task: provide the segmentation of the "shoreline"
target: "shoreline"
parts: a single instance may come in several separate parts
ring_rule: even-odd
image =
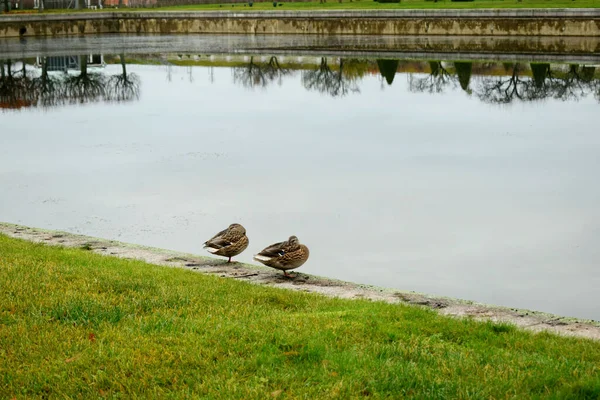
[[[54,230],[47,230],[0,222],[0,234],[33,242],[66,247],[77,247],[101,254],[128,259],[138,259],[152,264],[171,267],[190,269],[196,272],[214,275],[232,279],[242,279],[251,283],[285,289],[315,293],[330,297],[365,299],[390,303],[402,303],[425,307],[444,315],[460,318],[472,318],[476,320],[511,323],[519,328],[535,332],[547,331],[561,335],[600,340],[600,322],[556,315],[542,312],[491,305],[447,297],[432,296],[419,293],[348,282],[305,274],[299,271],[297,277],[292,280],[285,278],[279,272],[267,267],[239,263],[227,264],[224,260],[109,240]]]
[[[58,14],[14,14],[0,15],[0,37],[23,37],[118,33],[203,34],[256,34],[385,35],[502,36],[543,36],[566,37],[573,36],[600,37],[600,9],[590,8],[586,9],[472,9],[456,10],[452,9],[424,10],[412,9],[398,10],[262,11],[105,11]]]

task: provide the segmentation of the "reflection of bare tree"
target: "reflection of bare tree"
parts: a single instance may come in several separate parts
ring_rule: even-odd
[[[412,74],[409,75],[409,90],[415,92],[442,93],[445,89],[447,87],[455,86],[456,82],[454,80],[452,75],[446,70],[441,61],[429,61],[429,64],[431,72],[427,77],[420,78],[416,77]]]
[[[590,85],[591,79],[589,79],[588,71],[576,64],[571,64],[566,74],[562,77],[556,77],[552,75],[548,66],[549,76],[549,91],[552,97],[565,101],[566,100],[578,100],[586,96],[589,91],[593,91],[593,85]]]
[[[0,63],[0,108],[19,108],[30,105],[32,103],[33,99],[28,88],[30,84],[30,78],[28,77],[24,61],[22,64],[22,69],[19,71],[13,71],[13,64],[12,60],[8,60],[5,62]]]
[[[78,75],[70,76],[65,80],[65,86],[66,94],[71,103],[84,103],[99,100],[105,93],[105,79],[104,75],[97,73],[92,73],[88,71],[88,60],[87,56],[79,56],[80,68],[80,72]]]
[[[483,79],[479,88],[478,87],[477,95],[483,102],[491,103],[506,104],[512,102],[515,98],[523,100],[524,98],[523,92],[524,92],[528,82],[520,76],[523,68],[519,62],[512,65],[512,74],[508,77],[501,77],[490,79]]]
[[[11,60],[0,61],[0,108],[17,108],[33,106],[48,107],[60,106],[64,104],[83,103],[100,100],[113,101],[126,101],[139,99],[140,81],[138,76],[127,71],[124,54],[120,56],[122,73],[108,79],[101,73],[89,72],[88,67],[88,56],[79,56],[75,62],[72,58],[58,57],[40,57],[38,62],[40,68],[38,73],[27,70],[25,61],[16,72],[15,65]],[[78,67],[79,72],[76,76],[71,72],[66,72]]]
[[[168,82],[172,82],[172,65],[169,63],[165,63],[167,74],[166,78]]]
[[[322,57],[320,64],[316,69],[302,72],[302,81],[305,88],[309,90],[316,90],[322,93],[326,93],[333,97],[342,97],[350,93],[355,93],[360,92],[357,83],[360,74],[349,74],[346,70],[347,65],[353,65],[353,60],[349,60],[339,59],[339,69],[335,70],[331,69],[328,64],[327,58]]]
[[[269,80],[273,81],[278,80],[278,84],[281,85],[283,76],[290,74],[291,71],[288,69],[282,68],[275,56],[270,58],[268,63],[264,67],[265,73]]]
[[[140,93],[140,78],[134,73],[128,73],[127,71],[124,54],[120,54],[120,61],[122,69],[122,73],[117,75],[111,76],[108,81],[106,92],[106,99],[117,102],[135,100],[139,99]]]
[[[521,100],[530,101],[545,99],[552,95],[552,90],[549,79],[552,74],[549,63],[531,63],[530,68],[532,75],[532,79],[523,79],[523,85],[522,96]]]
[[[326,58],[322,56],[320,64],[317,69],[308,71],[304,71],[302,75],[302,80],[304,87],[310,90],[317,89],[315,90],[324,91],[320,88],[326,87],[333,78],[333,72],[329,66]]]
[[[252,55],[249,62],[245,65],[241,67],[234,67],[233,72],[233,78],[235,83],[239,83],[243,86],[248,88],[265,87],[271,82],[278,80],[281,85],[281,78],[290,73],[290,70],[282,68],[276,57],[272,56],[267,63],[255,62]]]
[[[37,104],[43,107],[53,107],[61,105],[67,100],[66,97],[64,80],[48,73],[48,61],[47,57],[43,57],[40,61],[41,71],[40,76],[36,77],[31,80],[31,89],[37,101]]]
[[[538,63],[530,65],[532,77],[522,76],[525,69],[522,64],[517,63],[512,66],[512,74],[508,77],[498,77],[491,79],[483,79],[477,90],[477,96],[483,101],[490,103],[508,104],[517,99],[521,101],[535,101],[550,98],[562,100],[578,100],[592,93],[596,94],[599,79],[594,79],[594,72],[593,67],[581,67],[577,65],[570,65],[566,73],[552,71],[549,63]]]
[[[39,105],[43,107],[49,107],[56,106],[63,103],[65,99],[64,94],[64,88],[63,81],[55,76],[49,75],[48,70],[48,64],[47,57],[43,57],[41,60],[41,75],[32,79],[30,90],[36,98]]]
[[[7,59],[7,63],[0,63],[0,102],[3,107],[9,107],[16,102],[15,94],[16,82],[13,75],[12,68],[12,61]]]
[[[254,57],[250,57],[249,63],[242,67],[235,67],[233,70],[233,78],[235,83],[241,83],[245,87],[249,88],[260,87],[266,87],[267,83],[267,80],[262,69],[259,65],[254,62]]]

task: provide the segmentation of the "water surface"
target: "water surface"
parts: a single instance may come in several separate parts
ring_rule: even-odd
[[[93,47],[77,54],[46,52],[38,42],[27,42],[21,57],[15,57],[19,44],[11,42],[11,59],[4,58],[0,88],[0,220],[201,254],[201,243],[233,221],[247,227],[251,247],[237,259],[250,263],[252,254],[293,234],[310,247],[312,256],[300,271],[346,280],[600,320],[600,249],[600,190],[597,177],[600,165],[600,70],[591,60],[568,62],[516,59],[461,61],[422,58],[404,59],[329,54],[253,52],[207,54],[206,48],[170,53],[165,48],[150,55],[137,51],[98,54]]]

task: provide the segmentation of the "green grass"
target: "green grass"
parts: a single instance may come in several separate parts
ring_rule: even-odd
[[[62,249],[11,239],[0,234],[0,398],[47,397],[54,398],[77,397],[138,397],[167,398],[184,397],[258,399],[273,398],[413,398],[431,399],[546,398],[597,399],[600,395],[600,344],[594,341],[523,332],[511,326],[452,319],[421,308],[372,302],[334,299],[303,293],[286,291],[128,260],[100,256],[83,249]]]
[[[248,7],[247,3],[231,4],[203,4],[153,8],[123,8],[115,11],[163,11],[174,10],[184,11],[195,10],[226,10],[245,11],[268,10],[316,10],[355,9],[359,10],[370,9],[478,9],[539,8],[600,8],[600,0],[476,0],[472,2],[452,2],[448,0],[439,0],[438,2],[421,0],[403,0],[399,3],[381,3],[370,0],[345,0],[341,2],[334,0],[328,0],[325,4],[317,1],[309,2],[292,2],[278,1],[284,6],[273,7],[272,2],[253,3],[253,7]],[[75,12],[88,12],[92,10],[47,10],[46,12],[54,13]],[[34,10],[15,11],[16,12],[38,12]],[[105,8],[97,11],[109,11],[114,9]]]
[[[355,9],[359,10],[372,9],[474,9],[489,8],[493,9],[510,8],[600,8],[600,1],[594,0],[477,0],[470,2],[452,2],[448,0],[441,0],[437,2],[421,0],[403,0],[399,3],[381,3],[370,0],[363,0],[355,1],[343,0],[342,2],[330,0],[326,3],[312,2],[303,2],[291,3],[279,1],[285,5],[276,7],[277,10],[300,10]],[[224,10],[233,8],[237,11],[243,9],[248,11],[261,10],[275,10],[271,1],[261,3],[254,3],[252,7],[244,7],[244,4],[236,4],[234,8],[229,4],[217,4],[195,5],[162,8],[158,10],[200,10],[215,9]]]

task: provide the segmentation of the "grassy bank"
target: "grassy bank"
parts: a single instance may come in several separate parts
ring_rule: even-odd
[[[477,0],[470,2],[453,2],[449,0],[428,1],[424,0],[403,0],[399,3],[381,3],[370,0],[329,0],[323,4],[318,1],[291,3],[293,2],[278,1],[283,5],[276,8],[278,10],[316,10],[355,9],[359,10],[376,9],[511,9],[532,8],[536,9],[545,8],[600,8],[600,1],[596,0]],[[117,11],[150,11],[155,10],[159,11],[174,10],[184,11],[195,10],[225,10],[232,9],[239,11],[274,10],[273,2],[261,2],[249,7],[248,3],[230,4],[200,4],[155,8],[122,8]],[[70,10],[46,10],[47,13],[80,12],[87,12],[91,10]],[[12,13],[37,13],[37,10],[26,10],[20,11],[16,10]],[[106,8],[101,11],[109,11],[114,9]]]
[[[317,1],[292,3],[281,1],[284,5],[276,8],[280,10],[284,9],[303,10],[346,9],[461,9],[498,9],[521,8],[600,8],[600,2],[593,0],[478,0],[471,2],[453,2],[449,0],[428,1],[422,0],[403,0],[399,3],[381,3],[370,0],[344,0],[340,1],[334,0],[328,0],[325,4]],[[205,5],[195,5],[183,6],[168,8],[173,10],[216,9],[231,8],[231,4],[216,5],[207,4]],[[274,9],[272,2],[253,3],[251,10],[261,9],[270,10]],[[241,4],[236,4],[235,9],[248,8]]]
[[[200,396],[212,398],[353,398],[357,397],[480,398],[598,398],[600,394],[600,344],[594,341],[523,332],[510,326],[446,318],[420,308],[363,301],[341,300],[265,287],[180,270],[96,255],[86,250],[48,247],[0,236],[0,398],[31,396],[123,396],[127,397]]]

